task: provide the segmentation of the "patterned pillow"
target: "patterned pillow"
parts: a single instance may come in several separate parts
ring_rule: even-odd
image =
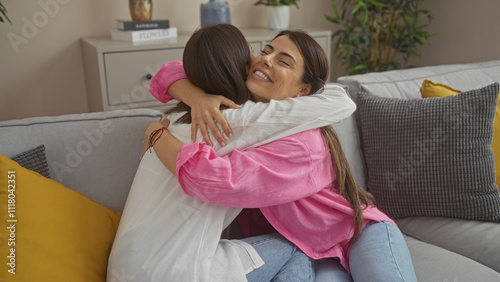
[[[50,179],[50,174],[48,164],[46,158],[45,145],[41,145],[34,148],[21,153],[11,158],[13,160],[17,162],[21,166],[25,168],[36,172]]]
[[[445,97],[451,95],[456,95],[462,91],[452,88],[447,85],[439,83],[435,83],[430,80],[426,79],[422,84],[420,91],[423,98],[436,97]],[[495,159],[495,170],[497,175],[496,182],[497,187],[500,187],[500,103],[497,99],[497,106],[496,113],[493,124],[493,137],[492,148],[494,153]]]
[[[384,98],[361,93],[358,103],[362,142],[367,168],[367,189],[374,194],[377,206],[389,215],[395,218],[411,216],[438,216],[489,221],[500,221],[500,193],[495,183],[494,155],[492,149],[493,123],[500,84],[496,83],[486,87],[447,97],[405,100],[390,98]]]

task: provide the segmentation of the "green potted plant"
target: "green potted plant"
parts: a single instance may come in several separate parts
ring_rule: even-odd
[[[4,5],[0,2],[0,22],[4,22],[6,19],[10,24],[11,22],[7,15],[7,11]]]
[[[254,5],[265,5],[267,9],[267,16],[269,28],[275,30],[281,30],[289,28],[290,18],[290,6],[293,5],[299,8],[298,5],[299,0],[258,0]]]
[[[420,56],[419,47],[426,43],[427,39],[436,35],[425,30],[431,21],[431,16],[428,11],[420,8],[421,0],[343,0],[340,10],[333,2],[334,16],[325,15],[327,20],[341,26],[332,36],[335,41],[333,51],[346,67],[349,75],[398,69],[407,67],[411,57],[415,59]]]

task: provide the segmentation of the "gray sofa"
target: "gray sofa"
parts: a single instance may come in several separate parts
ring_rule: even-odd
[[[397,223],[405,235],[412,257],[419,281],[500,281],[500,244],[497,239],[500,235],[500,223],[431,216],[413,216],[409,217],[396,218]],[[337,82],[346,86],[353,100],[358,103],[358,99],[361,93],[383,97],[405,99],[421,99],[420,87],[425,79],[444,84],[463,91],[475,89],[500,81],[500,61],[477,63],[435,66],[360,75],[340,77]],[[363,187],[367,187],[368,177],[362,142],[360,138],[359,113],[361,109],[358,104],[358,109],[355,114],[335,127],[342,140],[343,145],[359,184]]]
[[[122,210],[139,161],[139,157],[142,147],[144,131],[148,124],[161,118],[161,113],[155,110],[145,109],[132,109],[108,112],[33,118],[0,122],[0,154],[10,157],[42,144],[46,147],[47,161],[52,178],[110,208],[118,211]],[[396,219],[407,240],[419,281],[500,281],[500,223],[487,222],[431,216],[411,216]],[[356,102],[361,91],[374,95],[407,99],[420,98],[419,87],[426,78],[451,85],[462,90],[474,89],[500,80],[500,61],[472,64],[439,66],[353,76],[339,78],[338,83],[345,85]],[[364,158],[357,117],[354,115],[334,126],[342,140],[343,146],[358,182],[361,186],[366,187],[368,178],[366,163]]]

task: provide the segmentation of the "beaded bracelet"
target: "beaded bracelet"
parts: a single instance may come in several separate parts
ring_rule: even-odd
[[[149,141],[149,149],[151,153],[151,149],[159,138],[160,138],[163,133],[164,130],[169,130],[165,127],[162,127],[162,128],[155,130],[150,134]],[[157,134],[159,136],[156,138]]]

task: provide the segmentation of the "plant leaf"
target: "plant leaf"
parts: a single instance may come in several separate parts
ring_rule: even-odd
[[[360,1],[359,0],[356,6],[353,10],[351,14],[353,15],[357,13],[360,9],[364,7],[366,8],[366,4],[364,2]]]
[[[369,0],[369,3],[375,6],[381,7],[385,7],[388,5],[384,3],[383,3],[373,0]]]
[[[340,14],[337,7],[336,7],[335,3],[332,2],[332,7],[334,11],[335,15],[335,16],[338,20],[340,18]]]
[[[363,26],[367,26],[366,25],[368,21],[368,15],[369,15],[366,11],[364,15]]]
[[[8,22],[12,24],[12,23],[8,16],[7,15],[7,11],[4,5],[0,2],[0,20],[1,22],[5,22],[4,19],[5,18]]]
[[[341,23],[340,22],[338,18],[334,18],[330,16],[325,14],[326,19],[337,24]]]

